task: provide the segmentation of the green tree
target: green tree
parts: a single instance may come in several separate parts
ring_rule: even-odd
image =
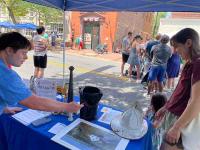
[[[29,11],[35,10],[33,11],[36,12],[36,16],[37,14],[39,18],[39,22],[41,22],[41,21],[45,24],[49,24],[51,22],[60,22],[62,20],[63,12],[60,10],[58,10],[56,9],[43,6],[34,4],[30,4],[28,10],[29,8]]]
[[[19,18],[24,16],[30,12],[36,12],[39,17],[39,19],[43,21],[46,25],[47,24],[51,22],[57,22],[61,20],[62,18],[62,11],[54,9],[55,8],[50,8],[43,6],[38,5],[26,2],[22,0],[0,0],[0,5],[4,7],[8,10],[9,16],[10,17],[12,22],[14,23],[18,23],[19,22]]]
[[[1,6],[5,7],[8,11],[9,15],[10,18],[13,23],[17,23],[18,21],[18,19],[17,18],[21,16],[25,16],[28,12],[27,8],[29,4],[27,3],[25,3],[21,0],[0,0],[0,2]]]
[[[167,12],[156,12],[154,16],[154,18],[153,25],[154,23],[153,27],[153,31],[152,29],[153,33],[153,35],[152,33],[153,37],[158,33],[158,29],[160,24],[160,20],[161,18],[165,18],[167,14]]]

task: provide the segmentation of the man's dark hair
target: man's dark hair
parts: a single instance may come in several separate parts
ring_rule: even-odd
[[[170,39],[168,35],[162,35],[160,41],[162,44],[167,44],[168,43]]]
[[[135,39],[139,39],[143,40],[142,36],[138,35],[137,35],[133,38]]]
[[[45,30],[46,29],[42,26],[41,26],[36,29],[36,30],[38,34],[42,34]]]
[[[156,113],[161,107],[163,107],[164,106],[167,100],[167,98],[164,94],[160,93],[155,93],[157,94],[152,95],[151,101],[151,105],[152,105]]]
[[[131,37],[132,33],[133,32],[128,32],[128,36],[129,34]]]
[[[17,32],[7,32],[9,33],[4,33],[0,35],[0,51],[2,51],[6,49],[8,47],[12,48],[14,52],[16,52],[20,49],[29,49],[31,48],[31,44],[29,40],[25,37],[19,33]]]

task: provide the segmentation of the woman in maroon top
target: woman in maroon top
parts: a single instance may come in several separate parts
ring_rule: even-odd
[[[181,56],[186,62],[182,72],[178,83],[176,88],[174,92],[164,107],[163,107],[157,112],[156,117],[157,121],[163,121],[161,126],[165,132],[163,139],[163,143],[161,149],[171,150],[178,149],[182,149],[181,146],[183,146],[185,150],[200,150],[198,143],[199,138],[196,139],[196,141],[193,139],[192,147],[184,142],[185,140],[185,136],[183,141],[183,145],[182,145],[180,136],[182,131],[187,128],[187,127],[195,118],[199,116],[200,112],[200,92],[198,92],[200,89],[200,46],[198,33],[194,30],[190,28],[185,28],[174,35],[171,39],[171,43],[174,48]]]

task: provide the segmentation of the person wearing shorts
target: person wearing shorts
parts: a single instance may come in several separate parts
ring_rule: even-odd
[[[132,79],[132,70],[134,66],[135,66],[137,70],[136,69],[137,74],[137,78],[136,83],[140,83],[140,56],[139,58],[140,52],[140,47],[139,47],[142,41],[142,37],[140,35],[136,35],[133,40],[131,49],[130,54],[130,55],[127,62],[129,65],[129,80],[131,83]]]
[[[129,56],[129,54],[123,53],[122,54],[122,61],[125,63],[127,63]]]
[[[35,67],[45,69],[47,66],[47,55],[46,54],[43,56],[34,56],[34,65]]]
[[[34,73],[34,78],[42,78],[44,75],[44,70],[47,66],[47,42],[45,38],[44,39],[43,35],[45,31],[45,28],[43,27],[38,27],[37,30],[37,35],[34,36],[33,41],[34,51],[34,55],[33,57],[35,70]]]
[[[164,78],[166,70],[166,65],[157,65],[159,66],[155,65],[152,65],[150,70],[148,79],[149,81],[153,81],[157,80],[159,82],[163,82],[164,80]]]
[[[124,76],[124,72],[123,74],[124,70],[124,66],[126,62],[127,63],[128,60],[131,47],[132,33],[133,32],[129,32],[128,35],[129,36],[124,37],[122,43],[122,58],[121,71],[121,75],[119,76]]]
[[[156,82],[157,79],[158,83],[159,92],[162,92],[163,90],[163,83],[165,75],[167,64],[168,59],[170,58],[172,53],[171,50],[171,49],[167,44],[169,41],[169,36],[165,35],[164,34],[161,38],[160,42],[161,42],[160,44],[153,46],[151,51],[153,54],[152,66],[151,67],[149,73],[148,81],[149,81],[148,87],[148,91],[147,95],[149,95],[153,88],[153,83]]]

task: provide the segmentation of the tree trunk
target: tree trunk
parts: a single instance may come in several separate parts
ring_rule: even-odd
[[[16,24],[17,22],[13,12],[10,7],[7,7],[8,11],[9,11],[9,15],[13,23]]]
[[[14,24],[18,23],[17,22],[16,19],[12,10],[7,4],[5,0],[1,0],[7,9],[9,13],[9,16]]]
[[[157,12],[156,11],[156,16],[153,29],[153,37],[155,37],[156,33],[156,31],[158,24],[159,13]]]

